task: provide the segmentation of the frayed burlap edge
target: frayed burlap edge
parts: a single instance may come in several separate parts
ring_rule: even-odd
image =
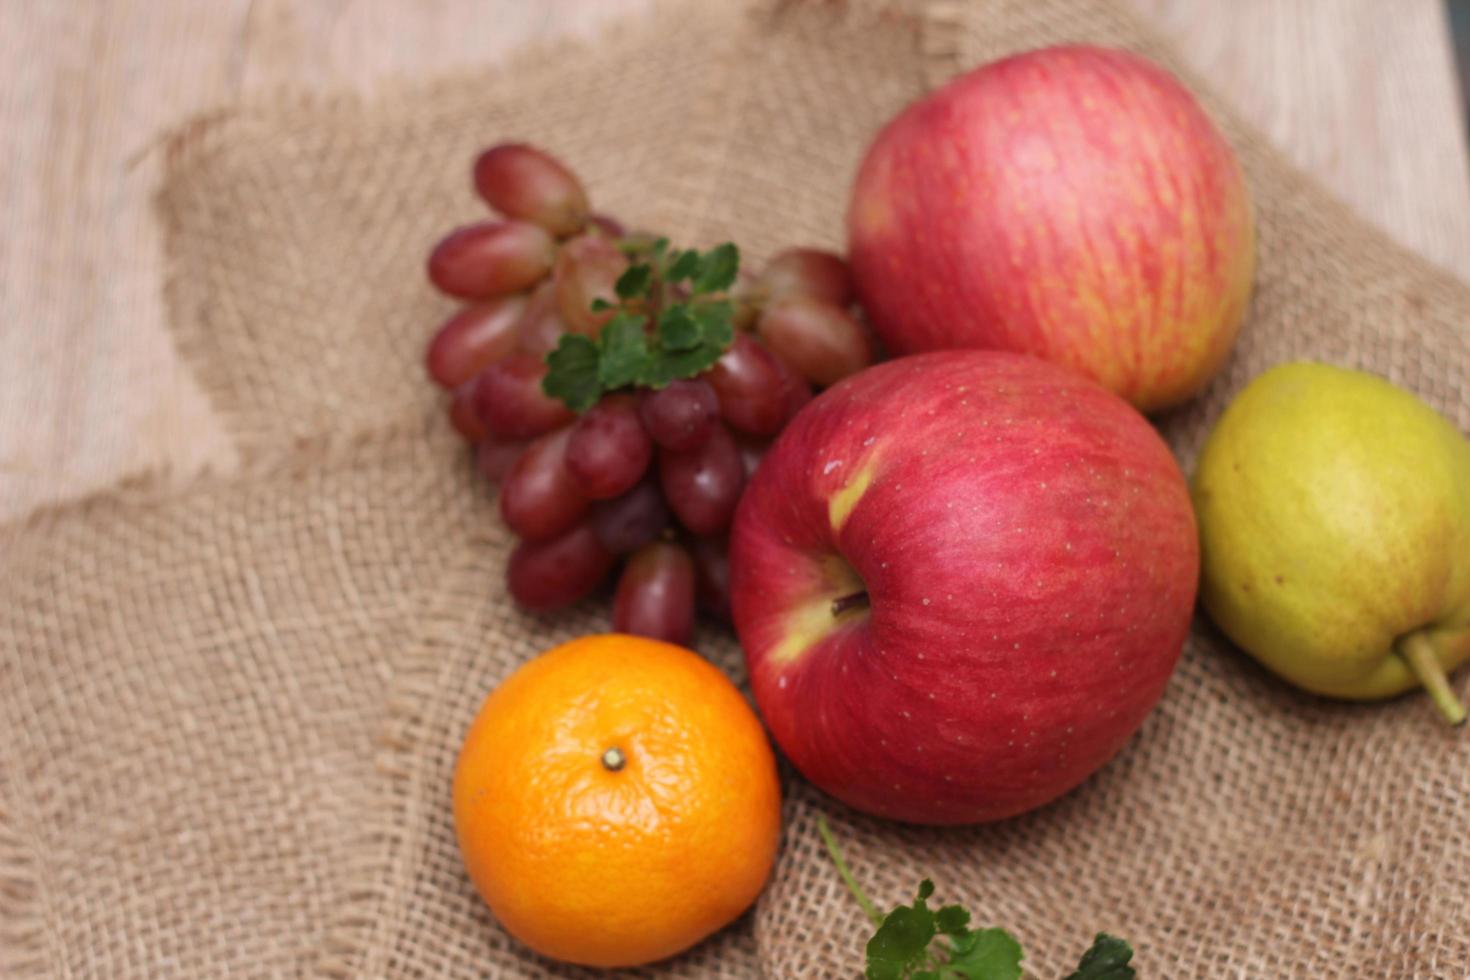
[[[575,57],[607,44],[630,39],[651,22],[677,19],[698,0],[654,0],[652,9],[642,16],[612,20],[590,35],[533,41],[494,67],[458,70],[427,82],[407,76],[385,78],[367,89],[343,89],[319,93],[289,86],[251,97],[248,101],[198,113],[163,134],[155,144],[163,155],[163,176],[151,202],[163,233],[166,262],[162,287],[167,322],[174,346],[193,374],[208,403],[221,422],[237,453],[271,452],[278,448],[247,425],[233,404],[228,375],[214,352],[205,314],[207,291],[194,288],[177,259],[183,228],[171,200],[171,189],[186,182],[189,175],[206,167],[243,134],[268,135],[275,120],[291,116],[393,114],[434,104],[437,93],[458,93],[473,85],[493,101],[496,86],[514,84],[516,75],[559,58]],[[690,167],[698,165],[708,140],[718,140],[718,119],[705,118],[702,105],[690,116],[699,138],[686,141]],[[759,0],[732,0],[732,9],[747,8]],[[149,480],[167,474],[149,472]]]
[[[161,152],[164,156],[165,184],[191,170],[208,164],[224,145],[224,130],[234,126],[248,126],[291,113],[380,113],[406,109],[414,111],[434,102],[439,94],[457,94],[472,85],[487,89],[486,99],[494,98],[490,89],[539,64],[590,52],[601,46],[628,39],[655,20],[676,19],[680,11],[702,0],[652,0],[650,10],[636,16],[615,18],[599,25],[589,34],[535,39],[522,45],[503,60],[486,66],[462,67],[428,79],[403,71],[387,74],[364,86],[315,90],[288,83],[250,94],[247,98],[194,113],[181,122],[163,131],[142,153]],[[736,6],[775,0],[731,0]]]
[[[189,496],[196,492],[225,488],[240,482],[303,474],[349,460],[364,451],[409,442],[439,441],[448,446],[450,438],[436,415],[433,419],[409,419],[376,430],[325,434],[308,438],[297,438],[274,447],[257,447],[240,452],[238,464],[227,468],[216,466],[202,468],[186,486],[164,478],[173,472],[165,468],[142,469],[108,484],[61,501],[45,505],[25,515],[0,524],[0,544],[9,536],[95,510],[122,504],[158,505]]]

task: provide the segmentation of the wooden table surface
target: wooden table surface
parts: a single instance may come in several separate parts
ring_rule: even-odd
[[[193,114],[283,86],[364,89],[401,76],[423,77],[494,61],[525,40],[592,31],[610,18],[647,11],[646,0],[0,0],[0,127],[8,145],[0,164],[0,436],[0,519],[113,482],[127,473],[167,466],[183,476],[203,466],[230,464],[221,428],[172,350],[162,323],[160,236],[149,203],[160,176],[157,134]],[[1127,0],[1171,37],[1200,72],[1302,165],[1395,238],[1470,279],[1470,195],[1463,121],[1442,0]]]

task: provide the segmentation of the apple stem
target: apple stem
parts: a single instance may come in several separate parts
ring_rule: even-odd
[[[838,598],[832,602],[831,610],[834,618],[840,617],[844,613],[852,609],[869,606],[869,597],[867,591],[860,591]]]
[[[1427,692],[1446,721],[1452,725],[1460,725],[1466,721],[1467,710],[1450,685],[1444,670],[1439,661],[1436,649],[1431,639],[1421,630],[1402,636],[1397,643],[1398,651]]]
[[[817,813],[817,829],[838,872],[848,889],[873,924],[880,925],[883,919],[876,907],[856,882],[831,831],[824,814]]]

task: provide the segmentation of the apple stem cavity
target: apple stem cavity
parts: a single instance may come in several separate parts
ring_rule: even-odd
[[[864,589],[835,599],[832,603],[831,610],[833,618],[840,618],[843,614],[855,609],[865,608],[869,607],[869,595]]]
[[[816,819],[818,831],[841,879],[869,919],[875,926],[883,924],[883,917],[873,903],[856,882],[828,824],[824,814],[818,813]]]
[[[1445,720],[1452,725],[1462,725],[1467,719],[1467,710],[1450,685],[1432,640],[1422,631],[1407,633],[1396,642],[1398,651],[1429,695]]]

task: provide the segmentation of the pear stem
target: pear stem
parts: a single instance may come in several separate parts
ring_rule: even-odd
[[[1444,670],[1439,662],[1436,649],[1431,639],[1421,630],[1404,635],[1397,642],[1398,651],[1427,692],[1446,721],[1452,725],[1461,725],[1467,720],[1467,710],[1450,685]]]

